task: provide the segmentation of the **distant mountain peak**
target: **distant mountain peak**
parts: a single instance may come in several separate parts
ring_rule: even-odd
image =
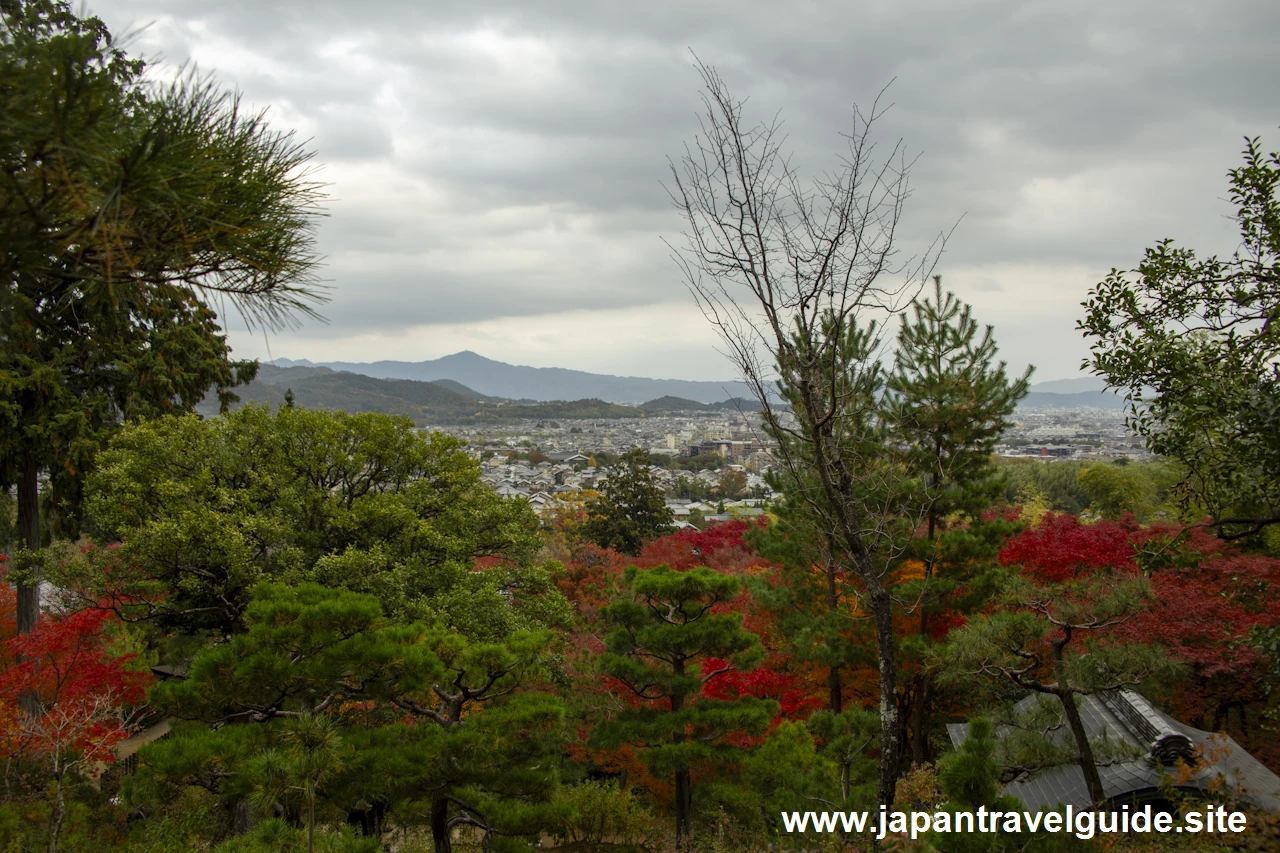
[[[488,358],[471,350],[464,350],[437,359],[418,362],[383,360],[370,363],[335,362],[312,362],[305,360],[274,359],[276,366],[324,367],[381,379],[408,379],[418,381],[452,380],[481,395],[512,399],[555,400],[603,400],[612,403],[633,403],[670,396],[707,404],[737,397],[750,398],[751,390],[742,383],[734,381],[716,382],[607,375],[563,368],[514,365]]]
[[[1067,378],[1033,383],[1030,387],[1030,392],[1069,394],[1105,390],[1106,382],[1102,378],[1094,376],[1079,377]]]

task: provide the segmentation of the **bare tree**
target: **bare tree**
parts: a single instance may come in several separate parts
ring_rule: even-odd
[[[887,578],[922,515],[907,471],[887,442],[876,410],[883,383],[877,320],[902,309],[931,273],[946,239],[941,235],[919,258],[899,259],[898,226],[908,194],[909,160],[900,141],[879,158],[869,131],[883,112],[879,97],[868,115],[854,108],[847,150],[837,171],[804,181],[784,152],[780,120],[750,124],[743,118],[743,101],[734,99],[715,70],[697,61],[704,86],[701,131],[678,162],[672,161],[671,198],[684,217],[686,245],[672,248],[688,286],[760,404],[764,427],[778,442],[776,456],[789,498],[803,507],[806,524],[830,554],[846,595],[856,594],[876,627],[882,725],[878,801],[892,804],[898,774],[900,746],[892,595]]]

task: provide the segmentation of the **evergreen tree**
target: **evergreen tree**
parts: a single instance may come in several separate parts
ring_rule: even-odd
[[[691,766],[719,763],[739,753],[725,738],[736,731],[759,734],[778,708],[775,702],[747,697],[735,701],[706,699],[702,690],[712,678],[734,669],[750,669],[763,655],[757,636],[742,627],[740,614],[722,610],[740,591],[740,581],[702,566],[680,572],[663,565],[645,571],[630,565],[623,574],[631,596],[611,603],[602,613],[613,627],[606,640],[607,652],[600,658],[600,668],[640,700],[640,704],[597,726],[592,737],[600,745],[640,744],[652,773],[669,775],[674,780],[676,841],[678,846],[689,836],[692,804]]]
[[[1013,423],[1010,419],[1019,401],[1027,394],[1032,367],[1014,381],[1008,378],[1004,362],[994,363],[997,348],[990,325],[980,335],[969,305],[961,303],[952,292],[942,293],[941,276],[935,276],[933,297],[912,302],[913,320],[902,317],[893,368],[889,375],[883,415],[889,427],[889,439],[903,445],[908,462],[920,478],[927,538],[931,544],[954,516],[971,521],[998,498],[1004,487],[991,458],[996,442]]]
[[[320,192],[302,168],[311,155],[256,117],[238,110],[235,99],[192,77],[161,90],[143,81],[143,62],[127,57],[98,18],[77,16],[62,0],[31,0],[0,5],[0,247],[0,478],[0,489],[17,485],[18,549],[37,553],[50,533],[74,536],[85,472],[105,437],[123,421],[170,411],[192,410],[212,386],[224,405],[235,399],[228,389],[253,378],[256,363],[230,360],[225,338],[202,294],[224,294],[252,319],[281,323],[316,297],[311,229]],[[36,559],[19,574],[18,630],[32,631],[38,614]],[[45,471],[50,485],[42,497],[37,483]]]
[[[103,542],[122,541],[121,549],[92,552],[87,563],[66,565],[61,585],[83,591],[89,599],[111,596],[126,615],[190,633],[239,631],[250,592],[258,581],[313,582],[375,595],[389,617],[443,624],[471,638],[499,638],[515,630],[563,622],[570,616],[567,604],[556,591],[548,568],[531,559],[538,545],[537,520],[526,502],[501,498],[481,481],[478,466],[462,452],[460,441],[438,433],[420,434],[406,417],[248,406],[210,421],[192,415],[152,420],[124,428],[100,456],[97,471],[90,477],[93,531]],[[502,557],[496,566],[476,572],[478,558]]]
[[[1001,609],[974,617],[962,628],[952,632],[933,658],[946,678],[966,683],[988,679],[1058,700],[1062,715],[1043,729],[1049,732],[1066,725],[1094,806],[1106,801],[1097,761],[1076,703],[1080,696],[1136,685],[1175,669],[1159,648],[1145,644],[1116,641],[1107,633],[1146,607],[1152,597],[1147,579],[1127,571],[1104,571],[1041,584],[1026,577],[1016,577],[1008,586]]]
[[[671,532],[674,517],[652,475],[647,450],[637,449],[625,453],[610,470],[608,477],[600,488],[601,496],[588,507],[588,519],[583,528],[583,536],[603,547],[612,548],[629,555],[637,555],[644,542]]]
[[[476,642],[439,628],[387,623],[373,597],[306,583],[293,587],[259,585],[246,614],[246,631],[199,653],[186,680],[157,685],[150,698],[162,714],[217,725],[217,732],[189,728],[146,750],[143,759],[150,790],[162,796],[176,785],[206,782],[227,797],[248,796],[255,789],[269,800],[299,793],[310,820],[319,797],[350,812],[361,802],[379,802],[408,823],[425,814],[439,853],[449,853],[451,828],[466,823],[496,836],[532,834],[531,812],[554,792],[556,777],[551,757],[562,742],[563,707],[557,699],[537,690],[552,645],[550,632],[520,632],[499,641]],[[340,739],[317,715],[338,715],[343,725]],[[243,731],[255,725],[263,730],[256,738]]]
[[[1018,799],[1001,793],[1000,777],[1003,769],[997,756],[998,746],[993,725],[987,717],[976,717],[969,721],[967,736],[958,749],[944,756],[938,765],[938,778],[947,801],[938,808],[943,812],[974,811],[984,806],[990,811],[1017,811],[1023,806]],[[1024,837],[977,831],[939,834],[930,839],[942,853],[993,853],[1004,850],[1024,850],[1029,846]]]
[[[927,644],[930,609],[959,584],[983,557],[995,557],[992,548],[973,548],[981,542],[971,537],[951,537],[944,562],[938,536],[959,521],[973,528],[981,525],[981,513],[997,500],[1005,487],[991,458],[997,441],[1012,424],[1010,417],[1027,392],[1031,367],[1017,380],[1007,378],[1004,362],[995,363],[997,349],[991,325],[981,333],[968,305],[942,289],[941,276],[934,276],[932,297],[912,301],[912,319],[902,316],[893,368],[888,377],[883,416],[888,426],[889,439],[900,447],[908,467],[919,480],[919,494],[925,534],[917,552],[925,567],[918,605],[920,642]],[[927,728],[929,684],[922,670],[912,684],[912,742],[914,763],[921,764],[928,760]],[[950,569],[944,577],[934,577],[938,569]]]
[[[305,712],[300,716],[288,720],[283,727],[284,749],[269,749],[254,757],[249,773],[260,780],[257,792],[261,801],[270,806],[292,793],[301,793],[305,803],[308,853],[315,852],[316,804],[319,792],[345,765],[344,746],[339,728],[330,716]]]

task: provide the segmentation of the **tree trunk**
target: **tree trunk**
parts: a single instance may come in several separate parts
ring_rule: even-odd
[[[451,845],[450,828],[448,824],[449,802],[446,797],[438,796],[432,801],[431,818],[433,844],[435,853],[451,853]]]
[[[1063,704],[1068,723],[1076,742],[1080,757],[1079,761],[1093,806],[1100,807],[1106,799],[1105,793],[1082,719],[1076,706],[1074,693],[1067,691],[1058,694]]]
[[[891,807],[895,798],[900,749],[898,706],[896,691],[896,653],[891,596],[873,573],[868,577],[864,574],[870,588],[870,599],[876,622],[880,682],[881,750],[877,799],[880,805]]]
[[[687,843],[690,832],[691,788],[690,771],[687,764],[683,764],[675,771],[675,846],[680,849],[682,842]],[[670,696],[670,705],[672,713],[678,713],[683,707],[684,694],[677,693]],[[684,661],[678,659],[673,662],[673,672],[678,678],[684,675],[685,669]],[[685,741],[685,735],[682,730],[673,734],[672,739],[673,743],[678,745]]]
[[[927,739],[927,726],[928,678],[923,669],[915,680],[911,733],[913,765],[922,765],[928,761],[929,755]],[[925,562],[924,580],[925,585],[920,607],[919,635],[926,644],[928,639],[928,605],[929,585],[933,572],[936,553],[932,547],[937,535],[937,517],[936,507],[931,505],[928,513],[927,524],[927,537],[931,545],[929,557]],[[940,475],[935,471],[931,477],[933,491],[936,495],[940,482]],[[940,457],[941,449],[935,442],[935,461]]]
[[[18,546],[34,553],[40,550],[40,536],[38,490],[38,467],[35,457],[28,455],[21,463],[17,488],[17,512]],[[35,629],[39,614],[39,579],[32,579],[32,583],[18,583],[17,588],[17,633],[22,634],[32,633]]]
[[[676,832],[676,844],[677,848],[681,847],[682,843],[687,845],[690,833],[691,789],[690,771],[687,767],[676,771],[675,778]]]

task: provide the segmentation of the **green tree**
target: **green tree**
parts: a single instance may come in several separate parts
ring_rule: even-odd
[[[997,466],[1006,483],[1005,500],[1012,505],[1019,505],[1032,496],[1037,496],[1046,502],[1046,508],[1076,516],[1089,507],[1090,495],[1079,482],[1079,472],[1085,467],[1084,463],[1073,461],[1060,461],[1047,465],[1032,459],[1002,459],[997,462]]]
[[[757,734],[764,730],[778,706],[772,701],[746,697],[734,701],[709,699],[702,694],[707,682],[732,669],[749,669],[759,661],[763,653],[757,637],[741,625],[741,615],[721,609],[739,593],[740,581],[702,566],[681,573],[663,565],[645,571],[630,565],[623,574],[631,597],[612,602],[602,614],[613,627],[606,639],[606,653],[600,657],[600,668],[642,701],[642,705],[626,710],[595,728],[592,738],[600,745],[640,744],[652,773],[671,775],[675,784],[675,823],[677,847],[689,836],[692,801],[690,768],[695,764],[716,764],[741,752],[724,739],[738,730]],[[710,658],[717,662],[714,667],[705,667]]]
[[[997,348],[991,325],[980,335],[969,305],[960,302],[952,292],[942,293],[941,276],[935,276],[932,298],[918,299],[912,302],[913,320],[902,317],[893,367],[887,379],[884,416],[890,425],[890,439],[904,444],[908,462],[920,478],[927,539],[931,544],[950,519],[971,520],[992,504],[1004,489],[991,457],[997,441],[1012,424],[1011,417],[1020,399],[1025,397],[1033,367],[1013,381],[1007,376],[1004,362],[995,363]]]
[[[1077,706],[1078,697],[1143,683],[1154,676],[1170,672],[1173,666],[1156,646],[1108,641],[1107,631],[1131,618],[1150,603],[1152,593],[1144,577],[1101,572],[1060,582],[1037,584],[1024,577],[1015,578],[1008,586],[1003,609],[973,618],[961,629],[953,631],[934,659],[947,679],[990,679],[1058,699],[1092,802],[1098,806],[1106,799],[1093,750]]]
[[[939,535],[954,525],[981,526],[982,512],[995,503],[1005,486],[991,458],[996,444],[1013,422],[1009,419],[1026,393],[1033,367],[1013,381],[1006,374],[1004,362],[995,362],[997,348],[991,325],[981,332],[969,306],[942,289],[941,276],[934,276],[932,298],[917,298],[912,304],[913,319],[902,316],[893,367],[887,379],[883,416],[889,426],[889,438],[903,450],[904,462],[917,478],[925,530],[916,550],[925,567],[918,605],[920,643],[927,643],[929,612],[945,594],[967,579],[964,574],[974,568],[974,553],[954,554],[957,537],[951,537],[951,560],[941,561]],[[929,683],[923,670],[913,682],[912,761],[922,765],[928,758],[927,742]],[[934,578],[939,569],[949,569],[943,577]]]
[[[391,617],[442,624],[473,638],[491,638],[569,618],[569,608],[556,590],[548,568],[531,561],[539,542],[536,518],[525,502],[497,497],[480,479],[479,470],[455,438],[415,430],[408,419],[372,413],[357,414],[249,406],[207,422],[191,415],[152,420],[125,428],[111,442],[90,479],[92,528],[102,541],[123,541],[119,550],[97,552],[114,567],[105,575],[92,559],[63,584],[93,596],[115,595],[125,614],[189,632],[238,632],[250,591],[258,581],[312,582],[373,594]],[[485,571],[476,571],[476,560],[487,557],[502,558]]]
[[[315,853],[315,808],[319,790],[343,768],[345,761],[343,745],[339,730],[332,718],[321,714],[305,713],[285,723],[283,739],[286,747],[282,750],[268,750],[254,757],[249,773],[260,780],[257,792],[261,801],[269,805],[294,792],[300,793],[305,801],[308,853]]]
[[[718,486],[720,497],[732,500],[741,499],[747,488],[747,476],[742,472],[728,467],[719,477]]]
[[[500,641],[476,642],[438,627],[386,623],[374,597],[305,583],[291,587],[260,585],[246,613],[246,631],[199,653],[186,680],[157,685],[150,700],[164,714],[219,725],[217,732],[190,728],[147,749],[143,759],[153,793],[201,780],[223,795],[251,794],[255,786],[268,798],[299,791],[310,816],[320,795],[349,811],[360,801],[388,803],[407,822],[425,814],[439,853],[449,853],[451,828],[464,822],[496,835],[530,834],[529,806],[547,800],[556,786],[553,755],[562,743],[563,707],[555,697],[539,691],[553,638],[550,632],[518,632]],[[341,716],[343,744],[317,717],[322,714]],[[244,731],[255,726],[263,730],[256,738]]]
[[[977,717],[969,721],[967,735],[959,748],[943,757],[938,764],[938,777],[948,801],[939,808],[944,811],[975,811],[982,806],[990,810],[1008,811],[1021,809],[1018,798],[1001,794],[1000,778],[1003,768],[998,758],[998,745],[993,724],[987,717]],[[996,833],[969,832],[940,835],[933,840],[944,853],[976,853],[1004,849],[1022,849],[1023,838],[1008,839]]]
[[[803,505],[818,544],[830,553],[832,570],[856,579],[875,628],[882,722],[879,802],[892,805],[899,771],[900,734],[894,606],[888,579],[901,555],[902,531],[914,529],[916,520],[902,499],[907,477],[885,449],[882,429],[859,384],[882,380],[882,372],[861,337],[877,338],[867,316],[898,311],[906,291],[927,276],[937,258],[937,244],[905,264],[898,264],[896,239],[909,188],[909,167],[900,144],[887,150],[874,145],[871,130],[880,110],[855,114],[839,170],[811,179],[799,174],[786,154],[779,120],[752,124],[715,69],[698,65],[704,83],[701,133],[672,168],[672,197],[684,220],[685,247],[676,254],[688,285],[759,405],[763,426],[780,445],[775,458],[787,492]]]
[[[1243,165],[1229,171],[1230,197],[1241,234],[1241,246],[1230,258],[1199,258],[1194,251],[1164,239],[1146,251],[1142,262],[1130,273],[1115,269],[1090,292],[1079,327],[1091,341],[1092,355],[1083,365],[1129,395],[1129,428],[1143,437],[1153,452],[1180,462],[1186,469],[1180,486],[1188,511],[1210,515],[1220,534],[1228,538],[1251,535],[1280,520],[1280,378],[1274,369],[1280,354],[1280,289],[1277,285],[1277,262],[1280,258],[1280,154],[1264,155],[1256,138],[1246,140]]]
[[[316,299],[312,229],[320,190],[303,169],[310,155],[288,135],[270,131],[261,116],[242,113],[234,98],[190,76],[166,89],[151,88],[142,78],[143,64],[126,56],[99,19],[78,17],[60,0],[29,0],[0,7],[0,217],[0,448],[0,487],[17,486],[18,548],[37,553],[48,533],[74,533],[85,472],[103,438],[125,420],[194,407],[212,386],[224,405],[235,399],[229,389],[252,378],[257,365],[230,360],[225,339],[202,295],[223,294],[252,320],[278,325]],[[36,559],[19,578],[18,627],[30,632],[38,615]],[[43,502],[51,512],[42,526],[38,481],[42,470],[50,476]]]
[[[654,481],[647,450],[637,449],[625,453],[609,471],[609,475],[600,488],[600,496],[588,509],[588,519],[583,528],[584,537],[603,547],[611,547],[625,554],[637,555],[644,542],[670,532],[674,517],[670,508],[666,506],[664,494]]]
[[[1078,475],[1078,483],[1089,494],[1089,508],[1096,518],[1116,519],[1129,512],[1141,520],[1146,520],[1152,509],[1154,485],[1136,466],[1096,463],[1083,468]]]
[[[674,497],[700,501],[710,498],[711,488],[700,479],[692,479],[682,475],[676,477],[673,489]]]

